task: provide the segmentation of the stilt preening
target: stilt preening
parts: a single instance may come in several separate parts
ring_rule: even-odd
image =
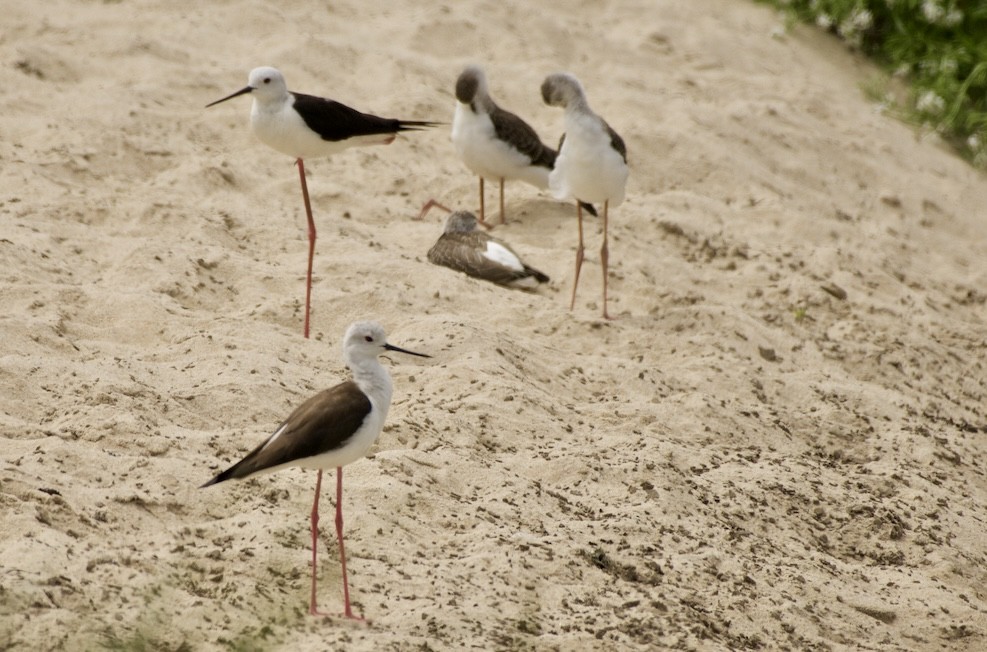
[[[515,251],[505,242],[477,229],[477,218],[472,212],[459,211],[451,214],[447,220],[443,234],[428,252],[428,260],[435,264],[445,266],[473,277],[506,286],[531,290],[550,280],[548,276],[523,262]]]
[[[315,496],[311,513],[312,569],[310,611],[311,615],[330,615],[317,610],[317,563],[319,504],[323,470],[336,467],[336,515],[335,520],[342,574],[345,618],[363,620],[353,612],[349,594],[343,536],[342,491],[344,466],[364,457],[381,432],[391,401],[393,386],[388,371],[379,363],[378,356],[386,351],[394,351],[422,357],[431,357],[424,354],[412,352],[387,343],[384,329],[376,322],[362,321],[351,324],[343,338],[343,357],[352,374],[352,379],[320,392],[303,403],[264,441],[240,461],[201,486],[205,487],[231,479],[241,479],[293,466],[317,469]]]
[[[480,66],[470,65],[465,68],[457,80],[455,90],[457,100],[452,127],[452,140],[458,156],[479,178],[479,222],[486,225],[484,179],[499,182],[500,223],[505,224],[504,185],[507,180],[521,180],[541,189],[549,188],[549,175],[555,163],[557,153],[542,142],[533,128],[520,117],[498,106],[490,95],[485,74]],[[588,210],[595,215],[593,207],[589,205]]]
[[[576,200],[579,237],[576,259],[575,274],[570,310],[574,307],[576,291],[584,255],[582,216],[582,202],[603,203],[603,242],[600,253],[603,278],[603,318],[609,319],[607,295],[609,254],[608,245],[608,210],[611,205],[615,207],[623,202],[628,174],[627,151],[623,140],[604,120],[590,109],[582,85],[573,75],[558,72],[546,78],[541,87],[542,96],[546,104],[563,108],[565,112],[565,129],[555,166],[550,174],[549,186],[556,199]]]
[[[247,87],[207,105],[207,108],[244,94],[252,94],[251,128],[256,137],[271,148],[295,158],[299,173],[308,226],[309,254],[306,281],[306,298],[304,328],[304,337],[309,338],[312,274],[316,235],[316,230],[307,189],[304,158],[318,156],[330,156],[349,147],[391,143],[400,132],[436,126],[436,122],[403,120],[384,118],[360,112],[336,101],[288,91],[284,77],[276,68],[261,67],[250,71]]]

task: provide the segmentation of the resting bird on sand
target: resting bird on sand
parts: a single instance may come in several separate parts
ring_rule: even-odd
[[[550,280],[548,276],[524,263],[511,247],[504,242],[478,229],[475,214],[464,211],[459,211],[451,214],[447,220],[443,234],[428,252],[428,260],[435,264],[445,266],[473,277],[510,287],[533,289],[541,283],[546,283]]]

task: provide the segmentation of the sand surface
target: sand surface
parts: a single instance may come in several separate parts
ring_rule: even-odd
[[[883,114],[860,90],[877,72],[827,36],[800,27],[787,33],[782,16],[742,0],[567,2],[465,0],[461,2],[87,2],[6,2],[0,44],[0,337],[0,510],[0,650],[658,650],[662,649],[987,650],[987,182],[937,140]],[[452,121],[455,76],[471,61],[484,64],[494,96],[554,142],[562,129],[562,112],[542,104],[537,88],[546,74],[567,69],[582,79],[592,105],[626,141],[632,166],[626,202],[611,212],[611,323],[600,320],[599,219],[587,222],[588,253],[575,311],[568,311],[576,238],[574,209],[527,185],[508,185],[509,224],[494,231],[554,280],[537,294],[503,289],[427,263],[445,215],[411,219],[431,196],[454,207],[477,209],[476,180],[455,157],[447,127],[306,163],[319,232],[311,340],[301,338],[306,246],[305,219],[293,161],[262,146],[248,130],[249,99],[202,107],[242,86],[255,65],[276,65],[294,90],[330,96],[365,111],[402,118]],[[351,320],[380,319],[395,344],[434,355],[431,360],[388,355],[396,390],[388,424],[370,457],[346,467],[346,543],[353,600],[369,627],[308,617],[309,513],[316,474],[298,469],[199,491],[198,485],[254,447],[300,400],[345,378],[338,342]],[[319,595],[325,610],[342,608],[331,489],[324,494]]]

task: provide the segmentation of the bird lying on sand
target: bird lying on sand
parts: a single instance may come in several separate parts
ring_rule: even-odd
[[[509,245],[501,240],[477,229],[478,223],[476,216],[472,212],[458,211],[452,213],[447,220],[444,231],[428,253],[428,260],[435,264],[445,266],[473,277],[510,287],[534,290],[539,284],[549,282],[549,277],[540,271],[524,263]]]

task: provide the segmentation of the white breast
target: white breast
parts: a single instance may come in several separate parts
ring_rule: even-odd
[[[518,179],[543,189],[548,187],[548,168],[530,165],[528,157],[497,138],[493,123],[486,112],[475,113],[467,106],[457,101],[452,128],[452,140],[457,154],[467,167],[476,174],[489,180]]]
[[[342,141],[327,141],[310,129],[298,113],[290,107],[290,101],[265,104],[260,103],[255,99],[251,113],[251,128],[256,137],[271,148],[295,158],[304,158],[329,156],[352,146],[382,143],[392,139],[392,135],[350,138]]]
[[[596,115],[566,114],[566,136],[549,181],[553,196],[563,200],[579,200],[592,203],[609,202],[611,206],[617,206],[623,201],[628,173],[628,168],[621,155],[612,147],[610,135]]]

